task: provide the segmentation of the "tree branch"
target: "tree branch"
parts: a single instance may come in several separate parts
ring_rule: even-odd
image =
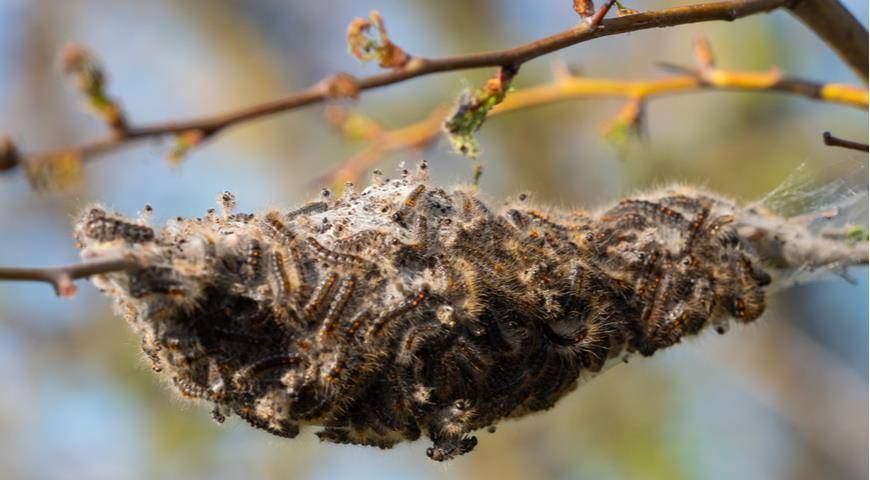
[[[855,150],[867,152],[870,151],[870,145],[847,140],[834,136],[829,132],[823,132],[823,138],[824,144],[830,146],[835,146]]]
[[[837,0],[798,0],[789,10],[834,50],[837,54],[855,73],[866,84],[868,80],[868,30]]]
[[[776,67],[764,73],[717,69],[711,64],[698,70],[668,66],[672,70],[681,71],[681,75],[652,80],[628,80],[561,75],[552,83],[517,90],[512,92],[489,112],[490,116],[562,101],[601,98],[625,98],[632,102],[645,101],[655,97],[710,90],[784,93],[819,101],[844,105],[866,110],[868,106],[868,92],[862,88],[839,84],[832,84],[785,76]],[[422,121],[393,130],[383,130],[378,126],[370,127],[371,132],[366,135],[367,145],[360,151],[315,180],[320,184],[339,184],[344,181],[355,181],[389,152],[423,147],[435,141],[441,132],[441,121],[447,110],[445,106],[437,108]],[[334,113],[330,121],[340,125],[348,120],[349,114],[337,119]]]
[[[57,295],[63,297],[71,297],[77,292],[73,280],[111,272],[125,270],[137,267],[139,263],[129,258],[121,258],[111,258],[64,266],[41,268],[0,268],[0,281],[35,281],[48,283],[52,285]]]
[[[120,148],[138,140],[197,132],[197,142],[202,141],[236,124],[318,103],[341,96],[354,96],[359,92],[397,83],[418,77],[442,72],[509,65],[517,66],[530,60],[579,43],[606,36],[642,30],[717,20],[731,21],[747,16],[770,11],[791,5],[794,0],[730,0],[717,2],[677,7],[659,11],[643,12],[610,19],[601,19],[613,3],[608,1],[589,23],[581,22],[578,26],[554,35],[511,49],[432,59],[414,58],[389,72],[358,79],[346,74],[333,75],[313,85],[282,98],[218,115],[139,126],[125,124],[125,128],[115,130],[106,137],[71,147],[24,156],[19,155],[16,162],[0,163],[7,170],[24,163],[33,184],[41,163],[60,156],[87,158]]]
[[[494,108],[493,114],[565,100],[598,97],[614,97],[643,98],[708,90],[774,92],[786,93],[815,100],[846,105],[866,110],[868,106],[868,95],[865,90],[847,85],[821,83],[809,80],[783,77],[779,71],[773,70],[766,72],[746,72],[722,70],[716,70],[713,74],[703,77],[691,74],[657,80],[625,81],[617,79],[600,79],[580,77],[574,77],[551,84],[526,89],[514,92],[500,105]]]
[[[819,269],[830,270],[844,269],[849,266],[868,265],[866,230],[861,230],[857,236],[850,227],[825,232],[821,235],[807,235],[804,218],[799,217],[787,219],[772,216],[751,208],[745,210],[736,223],[739,235],[750,243],[764,262],[778,269],[801,269],[811,271]],[[69,297],[77,293],[73,280],[108,273],[133,269],[141,266],[140,262],[130,257],[111,257],[82,263],[56,267],[30,268],[0,267],[0,281],[37,281],[51,284],[58,296]]]

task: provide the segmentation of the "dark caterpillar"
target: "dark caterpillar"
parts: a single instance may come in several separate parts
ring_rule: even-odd
[[[388,447],[426,434],[433,443],[426,455],[440,462],[471,451],[478,441],[471,433],[506,419],[549,408],[586,378],[634,352],[648,356],[714,324],[723,331],[728,316],[747,323],[763,314],[770,275],[819,258],[801,259],[792,246],[813,234],[776,217],[683,187],[630,198],[595,214],[535,208],[524,194],[496,214],[469,189],[442,189],[427,184],[424,167],[418,174],[380,182],[360,192],[310,203],[300,209],[256,215],[232,213],[235,197],[225,192],[219,198],[223,215],[211,212],[202,219],[175,219],[158,233],[138,222],[94,208],[85,213],[75,230],[86,257],[125,253],[143,261],[142,269],[96,276],[93,281],[116,300],[139,335],[155,370],[166,376],[183,395],[213,403],[216,420],[234,413],[256,427],[280,436],[294,438],[302,425],[318,426],[321,441]],[[847,246],[818,238],[832,252]]]

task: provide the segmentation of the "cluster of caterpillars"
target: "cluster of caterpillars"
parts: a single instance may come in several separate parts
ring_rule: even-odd
[[[75,229],[85,257],[124,253],[142,261],[142,268],[94,277],[94,284],[116,299],[119,310],[142,337],[142,346],[153,366],[186,397],[211,402],[217,422],[232,414],[272,434],[292,438],[305,426],[317,426],[320,440],[385,448],[426,435],[433,441],[426,455],[440,462],[471,451],[478,441],[471,433],[503,420],[550,408],[582,380],[635,352],[648,356],[712,325],[723,332],[729,316],[746,323],[760,316],[765,306],[763,287],[771,281],[751,247],[733,226],[741,210],[731,202],[683,187],[624,200],[598,213],[537,208],[524,193],[495,213],[469,188],[442,189],[429,185],[425,164],[390,181],[377,173],[371,186],[358,193],[350,185],[339,199],[327,195],[292,211],[269,211],[258,215],[233,213],[235,200],[229,192],[219,195],[220,208],[195,219],[174,218],[157,233],[142,219],[128,219],[94,207],[85,213]]]

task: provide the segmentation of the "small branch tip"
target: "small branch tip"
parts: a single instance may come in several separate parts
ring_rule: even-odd
[[[858,142],[856,142],[840,138],[833,135],[828,131],[827,131],[822,134],[824,144],[828,146],[834,146],[853,150],[866,152],[870,151],[870,145]]]

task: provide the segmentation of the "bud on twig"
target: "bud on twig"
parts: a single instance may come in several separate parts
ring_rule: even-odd
[[[389,40],[382,18],[377,11],[372,11],[368,19],[356,18],[348,25],[347,40],[349,52],[356,58],[364,62],[368,61],[377,60],[382,68],[397,68],[402,67],[412,58],[406,52]],[[373,26],[377,31],[377,37],[372,32]]]
[[[342,134],[351,139],[364,140],[370,140],[382,133],[383,129],[376,121],[360,112],[348,110],[337,106],[330,106],[325,109],[324,114],[326,121],[340,130]]]
[[[591,16],[595,13],[595,9],[593,0],[573,0],[573,7],[575,12],[584,20]]]
[[[551,64],[551,72],[556,83],[581,76],[580,69],[573,65],[568,64],[561,57],[555,57]]]
[[[702,72],[708,70],[715,68],[715,59],[713,55],[711,47],[707,39],[703,36],[695,36],[693,44],[695,57],[699,68]]]
[[[14,168],[19,164],[20,160],[18,149],[9,137],[4,136],[0,138],[0,171],[10,170]]]
[[[117,102],[109,97],[106,91],[106,76],[101,66],[90,51],[79,45],[73,44],[66,46],[61,53],[61,61],[64,72],[72,77],[78,90],[85,98],[90,108],[114,131],[118,133],[124,133],[127,129],[127,122]]]
[[[483,87],[472,92],[467,90],[461,94],[454,111],[443,123],[443,127],[449,138],[454,151],[468,157],[475,158],[479,153],[477,143],[472,134],[483,125],[489,111],[504,99],[510,86],[511,81],[518,71],[518,67],[512,66],[504,66],[499,69],[495,76],[489,79]]]
[[[189,150],[201,144],[206,137],[205,133],[201,130],[190,130],[176,135],[176,141],[175,145],[168,155],[167,159],[171,165],[179,165]]]
[[[633,98],[624,104],[614,118],[603,126],[602,131],[603,136],[609,141],[623,154],[625,154],[629,144],[628,142],[630,138],[638,136],[641,132],[644,108],[644,102],[642,98]]]
[[[617,17],[622,17],[641,13],[639,10],[628,8],[618,1],[616,1],[617,11],[616,13]]]
[[[34,189],[45,191],[59,190],[79,182],[83,175],[82,157],[78,152],[70,150],[56,153],[47,156],[31,159],[23,164],[29,182]]]
[[[332,99],[349,98],[354,100],[358,98],[360,90],[355,76],[342,72],[330,76],[325,79],[322,84],[326,95]]]

